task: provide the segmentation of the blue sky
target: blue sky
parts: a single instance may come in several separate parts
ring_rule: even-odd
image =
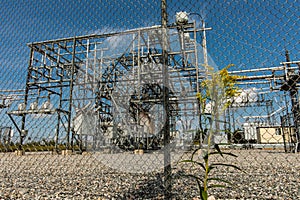
[[[21,85],[16,83],[16,79],[24,81],[24,74],[19,71],[26,72],[29,54],[29,49],[26,45],[27,43],[52,39],[97,33],[116,31],[150,25],[158,24],[160,19],[160,2],[156,3],[145,3],[146,12],[142,6],[135,6],[136,2],[122,1],[88,1],[66,0],[55,1],[33,0],[26,1],[20,0],[2,0],[0,3],[0,25],[1,29],[0,34],[0,39],[1,43],[0,48],[0,66],[1,70],[0,75],[4,81],[0,83],[0,89],[7,87],[8,82],[11,88],[20,87]],[[150,14],[157,17],[148,17]],[[13,78],[16,74],[17,78]]]
[[[73,0],[61,0],[57,1],[51,0],[1,0],[0,5],[1,30],[0,35],[0,74],[1,78],[0,89],[7,87],[7,83],[12,88],[18,88],[22,86],[28,62],[29,50],[26,44],[32,42],[73,36],[124,30],[138,27],[155,25],[160,23],[160,1],[150,1],[108,0],[104,1],[98,0],[81,1]],[[193,0],[182,1],[168,0],[168,7],[169,23],[174,22],[174,14],[179,11],[195,12],[201,14],[209,27],[214,28],[207,33],[209,54],[220,68],[232,63],[236,65],[235,69],[264,67],[277,65],[284,60],[284,48],[290,50],[292,59],[299,59],[299,29],[300,25],[299,12],[300,3],[296,0],[244,1],[237,0],[217,1],[197,1]],[[195,14],[192,19],[200,20]],[[18,85],[17,80],[22,80]]]

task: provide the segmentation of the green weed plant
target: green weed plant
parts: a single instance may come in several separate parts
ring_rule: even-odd
[[[200,196],[202,200],[208,199],[209,193],[209,189],[214,188],[230,187],[233,185],[229,181],[219,178],[211,176],[211,172],[217,169],[217,167],[229,167],[241,171],[241,169],[237,166],[232,164],[219,162],[211,162],[211,157],[219,156],[224,157],[226,156],[237,157],[236,155],[228,152],[222,152],[218,144],[211,144],[213,143],[212,139],[214,134],[220,132],[218,122],[221,115],[231,104],[234,98],[240,94],[239,89],[236,85],[236,82],[239,77],[228,74],[228,68],[233,65],[229,65],[220,71],[214,71],[213,67],[205,66],[207,73],[207,78],[201,82],[201,93],[198,93],[197,95],[202,113],[206,112],[206,106],[209,102],[211,105],[209,121],[208,127],[205,127],[207,134],[207,146],[203,148],[200,144],[197,149],[193,151],[191,158],[180,162],[185,163],[190,163],[199,167],[200,171],[195,171],[191,174],[184,174],[184,176],[191,177],[196,181]],[[202,154],[202,160],[195,159],[195,155],[200,150]]]

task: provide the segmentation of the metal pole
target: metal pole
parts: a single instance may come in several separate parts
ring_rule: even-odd
[[[208,64],[207,51],[206,35],[206,31],[205,22],[202,18],[201,22],[202,21],[203,38],[202,42],[203,52],[204,61],[204,65],[207,71]],[[207,73],[206,74],[207,76]]]
[[[73,94],[74,79],[75,67],[75,62],[76,44],[76,39],[74,36],[73,43],[72,61],[71,76],[70,84],[69,99],[68,121],[67,134],[67,149],[70,149],[70,140],[71,126],[72,106],[73,100],[72,102]],[[71,143],[73,149],[73,137],[72,135],[72,139]],[[73,136],[73,133],[72,134]]]
[[[212,28],[206,28],[205,22],[201,14],[197,13],[190,13],[190,15],[195,15],[199,16],[201,20],[202,26],[199,30],[203,31],[202,32],[202,40],[201,44],[203,52],[203,62],[205,73],[205,79],[209,78],[208,77],[208,61],[207,48],[206,31],[208,30],[212,30]],[[201,134],[201,140],[200,144],[202,145],[203,141],[202,140],[202,136],[204,132],[202,125],[202,120],[201,105],[199,100],[198,99],[198,104],[199,126]],[[199,78],[199,71],[198,60],[196,60],[196,62],[197,70],[196,68],[197,73],[196,77],[197,81],[197,93],[200,93]],[[199,31],[195,29],[195,33],[194,39],[196,43],[196,31]],[[197,57],[197,46],[195,46],[196,53],[195,51],[196,59]],[[196,21],[194,21],[194,26],[196,26]]]
[[[289,85],[290,89],[289,89],[292,106],[292,108],[291,110],[293,114],[294,125],[296,130],[295,131],[296,137],[296,141],[295,152],[296,152],[300,151],[300,142],[299,125],[298,123],[300,122],[299,109],[298,92],[296,86],[297,81],[298,83],[298,77],[297,79],[292,81],[295,81]],[[289,77],[290,61],[289,52],[286,50],[285,54],[287,63],[287,68],[288,76],[289,80],[291,77]],[[297,76],[296,74],[295,76]]]
[[[25,110],[27,106],[27,105],[29,89],[31,89],[28,87],[30,87],[28,83],[30,79],[31,75],[32,66],[32,62],[34,54],[34,51],[32,47],[30,50],[30,58],[29,62],[27,78],[26,83],[25,93],[24,100]],[[23,114],[22,116],[22,120],[20,136],[20,147],[19,145],[18,150],[22,150],[23,141],[25,136],[24,134],[26,133],[25,130],[26,118],[26,114]]]
[[[62,103],[63,87],[62,89],[63,81],[63,76],[60,76],[60,83],[59,83],[61,87],[59,89],[59,109],[57,113],[58,117],[57,115],[57,126],[55,136],[55,148],[54,148],[57,153],[59,149],[58,150],[58,145],[60,129],[61,117]],[[59,65],[60,61],[60,52],[61,48],[58,48],[58,54],[57,61],[57,65]],[[61,74],[64,74],[63,68],[60,69]]]
[[[280,116],[281,128],[281,130],[283,135],[284,149],[286,153],[287,151],[287,147],[285,135],[286,135],[285,132],[285,127],[284,129],[285,124],[285,120],[284,120],[283,116]]]
[[[202,26],[200,30],[202,31],[202,40],[203,56],[203,63],[205,68],[207,68],[208,64],[207,45],[206,40],[207,42],[206,35],[206,31],[208,30],[212,30],[212,28],[206,28],[206,25],[204,20],[202,16],[198,13],[190,13],[190,15],[195,15],[199,16],[201,20]]]
[[[283,125],[289,126],[288,127],[288,137],[289,151],[291,151],[292,136],[290,116],[288,109],[286,109],[286,117],[284,121],[285,123],[286,121],[288,122]],[[284,99],[286,107],[287,107],[288,103],[286,91],[284,93]]]
[[[167,35],[167,5],[166,0],[162,0],[161,3],[161,12],[162,34],[162,63],[163,83],[164,87],[163,96],[163,104],[166,114],[166,119],[164,128],[163,132],[164,138],[164,173],[165,199],[171,199],[172,195],[172,171],[171,166],[170,145],[170,123],[169,94],[169,79],[168,68]]]

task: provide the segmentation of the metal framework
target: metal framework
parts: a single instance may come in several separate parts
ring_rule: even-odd
[[[25,90],[24,101],[18,106],[18,110],[11,110],[7,113],[20,134],[20,144],[22,145],[26,137],[32,133],[29,124],[35,123],[36,118],[30,116],[39,114],[56,116],[56,125],[53,125],[52,135],[56,145],[64,143],[68,149],[72,148],[75,142],[86,148],[96,149],[114,144],[125,149],[132,148],[161,148],[163,135],[162,130],[166,120],[170,121],[170,133],[175,139],[181,134],[175,121],[181,120],[186,125],[192,120],[197,121],[198,116],[196,94],[199,90],[199,83],[204,71],[199,69],[199,46],[197,42],[197,30],[194,23],[189,23],[184,25],[167,27],[167,71],[169,79],[167,84],[168,96],[168,104],[162,103],[165,101],[163,95],[166,88],[164,81],[163,46],[163,30],[161,26],[155,26],[108,34],[83,36],[38,42],[28,44],[31,50]],[[196,131],[197,127],[189,127],[188,128]],[[168,105],[168,109],[163,108]]]
[[[281,127],[287,127],[295,129],[295,131],[290,131],[289,141],[284,141],[286,150],[286,143],[290,147],[297,152],[299,151],[300,138],[299,121],[300,114],[299,107],[299,99],[298,95],[299,83],[300,61],[290,61],[289,54],[286,50],[286,61],[279,64],[281,65],[279,66],[235,71],[231,71],[230,74],[235,74],[240,76],[238,83],[243,89],[246,84],[248,89],[252,87],[259,88],[260,98],[257,98],[255,101],[248,98],[246,98],[237,104],[233,104],[232,108],[249,107],[266,107],[267,115],[263,116],[247,116],[254,119],[256,118],[267,117],[267,124],[272,125],[281,125]],[[273,101],[266,96],[272,96],[271,93],[284,97],[284,103],[282,107],[277,111],[270,113],[270,106],[272,109]],[[274,117],[275,113],[281,115],[278,121],[273,120],[271,124],[271,117]],[[288,105],[292,105],[289,109]]]
[[[75,143],[82,149],[97,149],[116,146],[126,149],[142,148],[147,149],[156,149],[164,146],[164,131],[167,123],[170,137],[176,140],[176,145],[184,140],[189,141],[196,135],[201,127],[199,108],[195,93],[199,92],[199,84],[203,78],[207,78],[206,70],[201,67],[208,65],[205,38],[202,42],[202,46],[197,43],[197,35],[199,31],[211,30],[206,28],[204,22],[202,29],[197,29],[194,22],[185,24],[168,26],[166,30],[161,26],[148,27],[107,34],[82,36],[39,42],[28,44],[31,50],[23,102],[19,105],[17,110],[9,110],[7,113],[20,134],[20,144],[22,145],[25,138],[30,136],[39,138],[39,133],[31,129],[38,128],[40,118],[31,116],[39,115],[56,117],[49,133],[49,137],[55,139],[56,149],[58,144],[65,144],[67,149],[72,149]],[[273,118],[277,111],[272,113],[273,102],[264,93],[255,101],[246,99],[232,106],[224,119],[229,129],[235,131],[234,120],[230,119],[230,110],[237,108],[244,109],[255,106],[265,107],[267,120],[270,124],[295,127],[295,135],[291,135],[292,140],[288,142],[299,152],[299,106],[298,97],[300,61],[290,61],[287,52],[285,61],[279,66],[235,71],[229,73],[241,75],[237,83],[241,86],[261,88],[260,93],[278,92],[282,96],[289,94],[291,109],[285,108],[280,111],[281,121],[277,123]],[[7,108],[3,99],[3,103],[0,108]],[[162,36],[167,32],[167,38]],[[249,116],[253,119],[257,116]],[[293,118],[291,121],[288,116]]]

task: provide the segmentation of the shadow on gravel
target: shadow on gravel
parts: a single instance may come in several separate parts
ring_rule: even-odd
[[[137,182],[138,183],[131,183],[136,186],[135,187],[130,189],[127,194],[124,195],[124,200],[129,200],[144,199],[142,200],[149,199],[164,199],[164,192],[163,179],[162,181],[163,174],[159,173],[158,173],[154,175],[149,175],[148,179],[146,178]]]

